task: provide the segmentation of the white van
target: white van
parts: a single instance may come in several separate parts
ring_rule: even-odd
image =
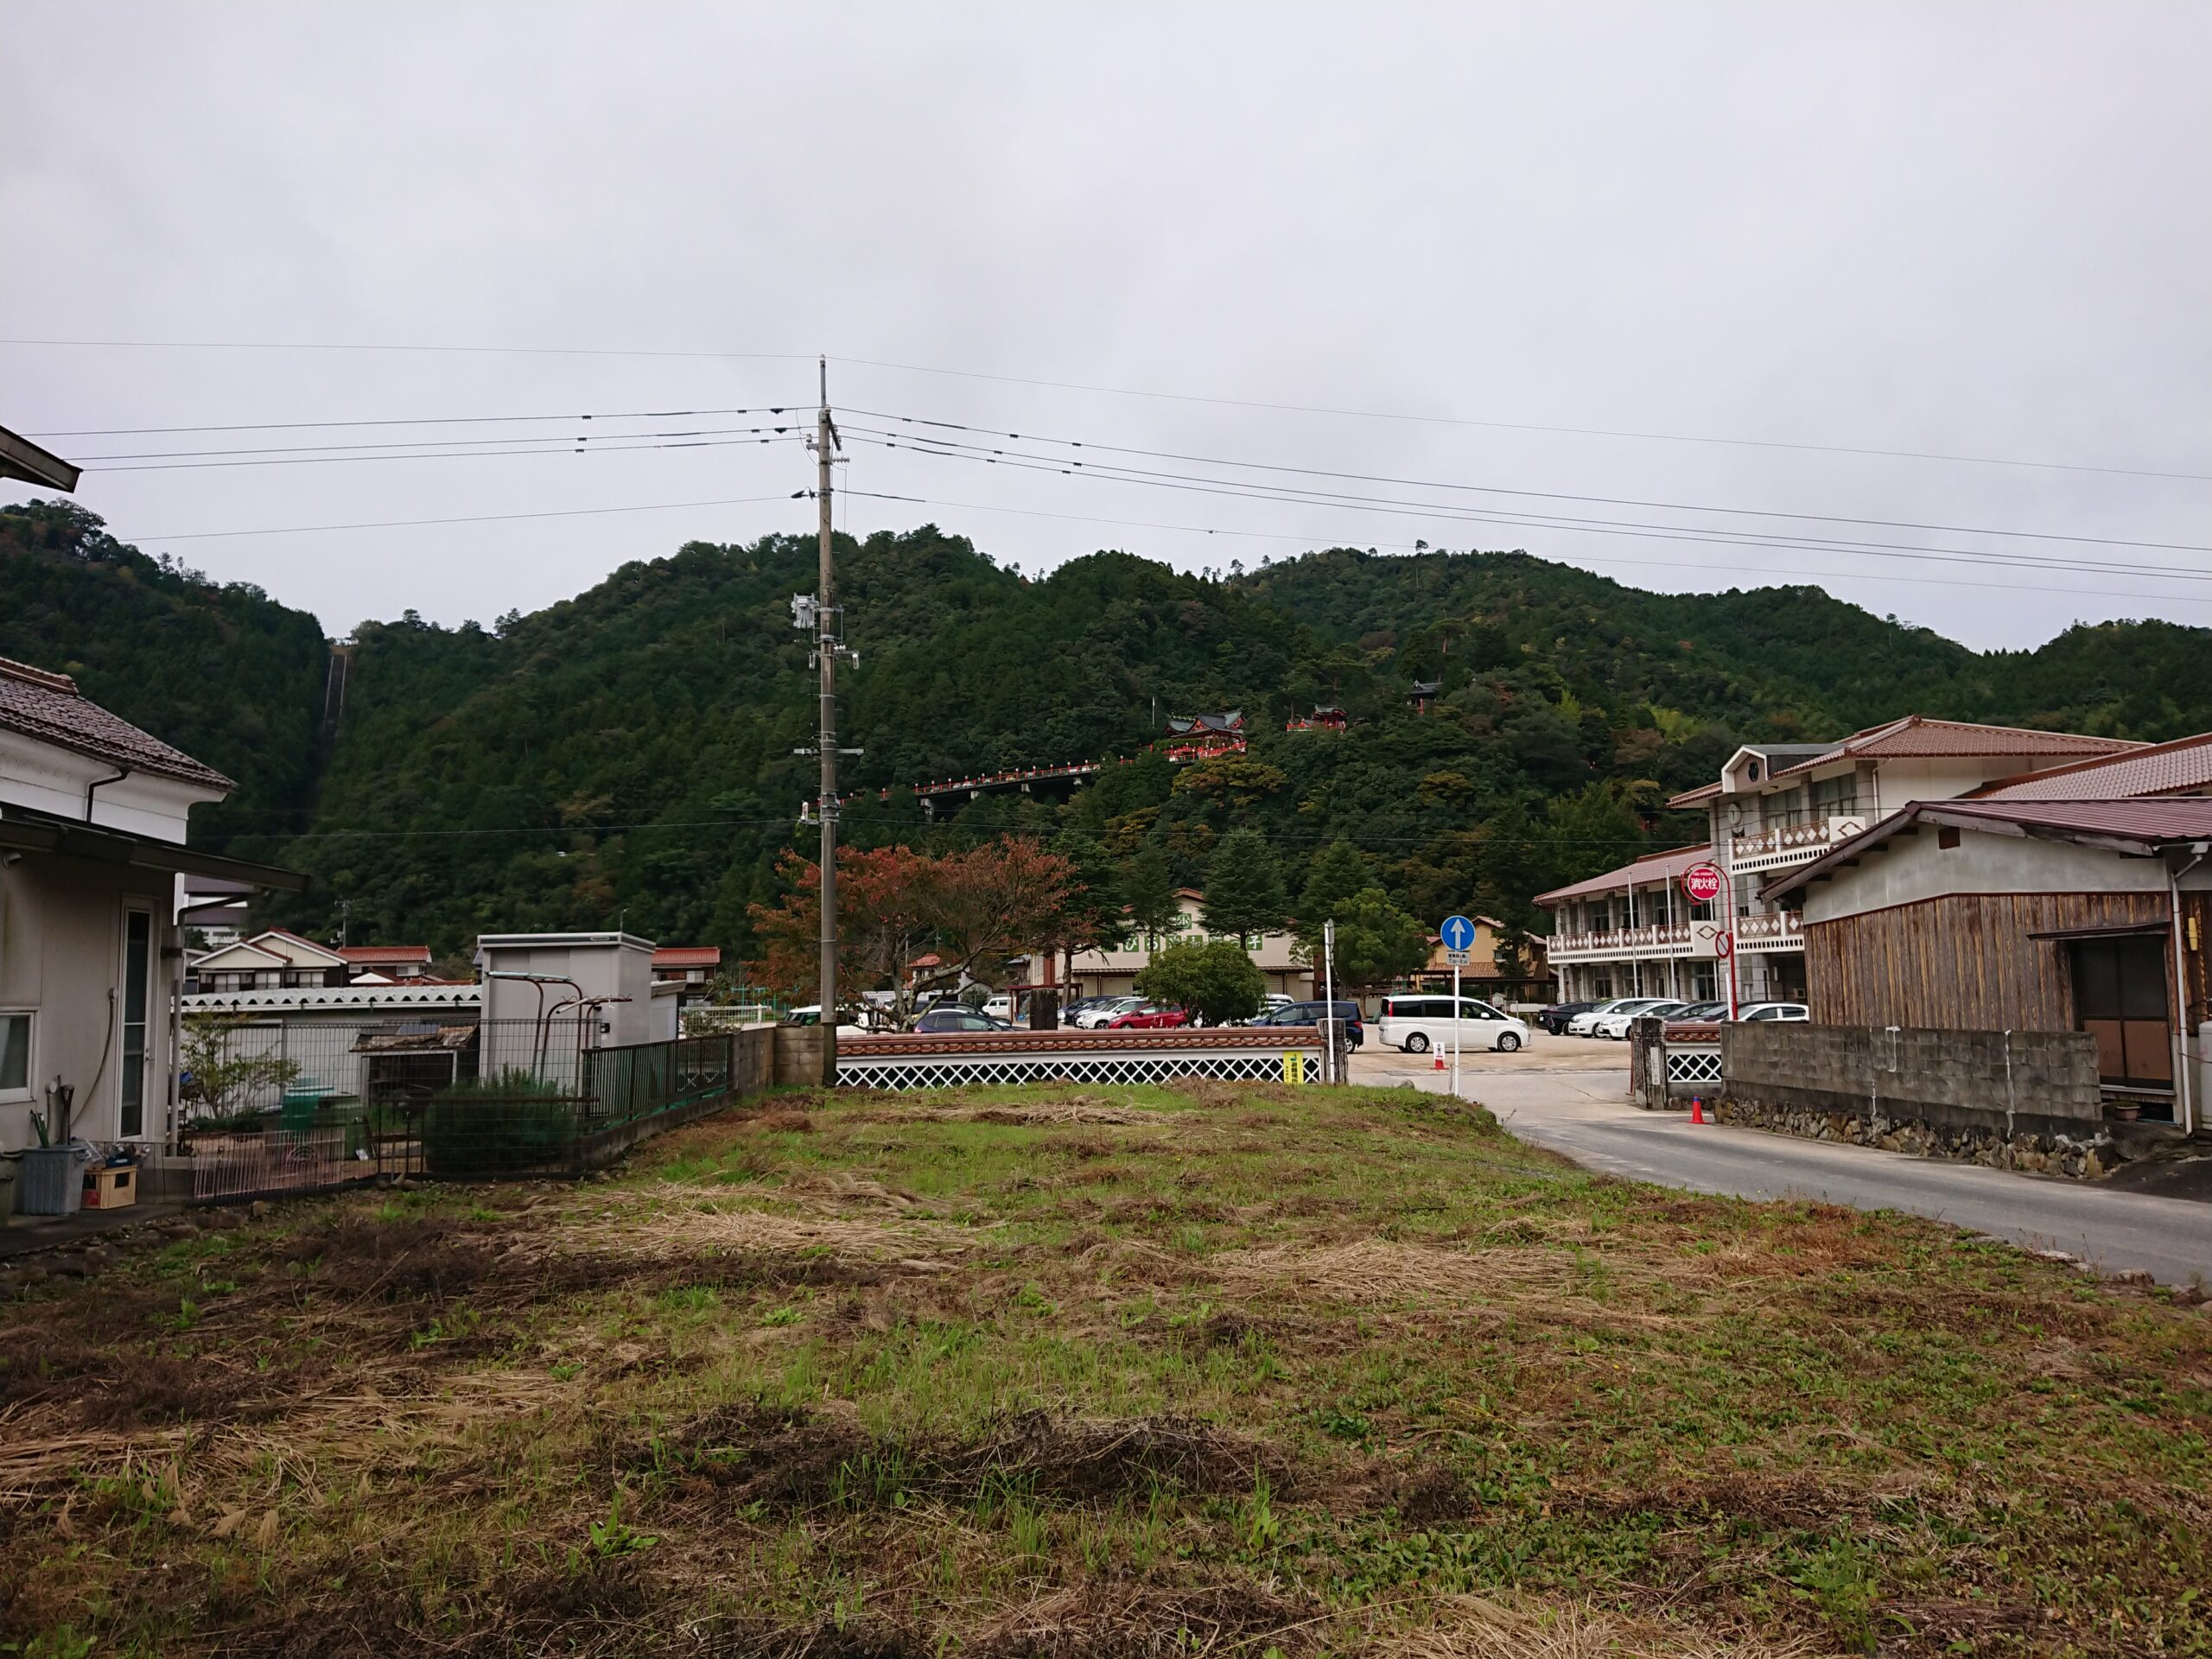
[[[1384,998],[1377,1029],[1382,1044],[1411,1053],[1447,1051],[1452,1046],[1455,1032],[1452,998],[1449,995],[1409,994]],[[1456,1033],[1461,1049],[1491,1049],[1509,1052],[1522,1048],[1530,1038],[1527,1025],[1478,999],[1461,997]]]

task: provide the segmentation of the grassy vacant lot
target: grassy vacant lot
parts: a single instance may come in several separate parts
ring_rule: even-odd
[[[0,1314],[0,1638],[40,1653],[489,1654],[1298,1654],[2139,1653],[2211,1651],[2212,1506],[2207,1500],[2212,1318],[1913,1220],[1690,1198],[1586,1174],[1503,1136],[1486,1114],[1408,1091],[1191,1085],[1185,1088],[782,1100],[665,1137],[613,1181],[353,1194],[139,1251],[86,1286],[35,1292]]]

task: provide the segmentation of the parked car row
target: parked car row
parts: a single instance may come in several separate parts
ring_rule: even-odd
[[[1537,1017],[1539,1024],[1553,1033],[1624,1040],[1634,1020],[1656,1017],[1669,1027],[1726,1022],[1730,1017],[1726,1001],[1688,1002],[1664,997],[1627,997],[1602,1001],[1559,1004],[1545,1009]],[[1798,1002],[1766,1001],[1739,1004],[1734,1018],[1739,1021],[1806,1021],[1809,1017],[1807,1005]]]

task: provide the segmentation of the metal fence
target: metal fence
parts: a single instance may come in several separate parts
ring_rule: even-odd
[[[189,1034],[176,1152],[191,1163],[195,1198],[312,1190],[377,1177],[421,1175],[459,1179],[579,1174],[610,1160],[639,1139],[719,1104],[747,1086],[738,1053],[749,1039],[738,1032],[599,1048],[591,1021],[334,1020],[318,1017],[212,1020]]]

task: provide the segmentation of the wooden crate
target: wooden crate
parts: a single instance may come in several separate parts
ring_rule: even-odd
[[[108,1210],[135,1205],[137,1194],[136,1166],[95,1166],[86,1170],[82,1202],[84,1208]]]

